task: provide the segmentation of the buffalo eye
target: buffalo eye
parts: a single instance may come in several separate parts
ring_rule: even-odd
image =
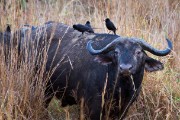
[[[143,53],[142,52],[141,50],[136,50],[135,54],[137,55],[135,56],[139,56]]]
[[[115,50],[114,53],[115,56],[118,56],[118,52],[119,54],[118,50]]]

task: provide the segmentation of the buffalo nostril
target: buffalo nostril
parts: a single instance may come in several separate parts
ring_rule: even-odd
[[[121,70],[130,70],[134,67],[130,64],[121,64],[120,67]]]
[[[131,65],[129,69],[130,70],[134,67]]]

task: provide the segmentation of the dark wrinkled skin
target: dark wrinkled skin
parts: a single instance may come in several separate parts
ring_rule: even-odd
[[[72,28],[66,25],[59,23],[53,23],[49,24],[46,24],[46,26],[41,26],[31,33],[32,40],[37,41],[37,30],[46,31],[44,32],[39,32],[39,38],[40,38],[38,46],[40,48],[44,46],[43,41],[46,41],[43,36],[46,35],[48,43],[50,40],[48,39],[53,38],[48,52],[48,58],[46,66],[46,71],[52,70],[55,66],[59,65],[54,72],[51,77],[47,85],[45,92],[45,99],[46,97],[45,105],[47,108],[53,96],[56,96],[57,98],[62,100],[62,107],[69,105],[80,104],[83,97],[85,106],[85,110],[86,116],[93,120],[100,120],[100,114],[102,113],[103,120],[107,113],[106,111],[109,106],[110,99],[115,86],[113,97],[113,105],[110,110],[110,114],[108,117],[115,119],[117,118],[122,119],[124,118],[131,104],[136,100],[138,95],[140,91],[144,73],[144,69],[148,71],[150,69],[151,71],[160,70],[164,67],[162,63],[147,56],[139,44],[127,41],[116,45],[115,49],[106,54],[98,55],[94,56],[90,54],[86,48],[86,45],[89,40],[94,40],[93,47],[96,49],[100,49],[118,37],[120,37],[116,35],[104,34],[87,34],[82,37],[77,37],[81,34]],[[132,75],[135,86],[135,91],[131,78],[125,71],[121,70],[119,66],[123,64],[130,64],[133,66],[130,71]],[[101,108],[102,102],[102,94],[106,80],[107,78],[107,84],[105,92],[105,104],[104,109]],[[52,61],[57,48],[57,53],[57,54],[53,62]],[[119,106],[119,101],[121,98],[121,109]],[[55,29],[55,32],[52,38],[51,34]],[[59,42],[60,40],[60,45],[58,49],[57,47]],[[116,86],[114,85],[116,82]]]

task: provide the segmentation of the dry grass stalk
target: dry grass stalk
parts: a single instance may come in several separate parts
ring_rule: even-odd
[[[88,20],[90,20],[93,27],[101,28],[103,29],[96,29],[95,32],[107,32],[105,25],[102,20],[108,17],[112,19],[118,28],[117,34],[124,36],[135,36],[143,38],[153,46],[162,49],[164,48],[164,35],[168,36],[173,41],[174,47],[171,54],[163,58],[159,58],[165,65],[165,69],[162,71],[154,73],[145,73],[142,91],[140,96],[135,104],[132,106],[127,119],[133,119],[137,120],[146,119],[171,119],[176,120],[180,119],[180,66],[179,62],[180,56],[180,35],[179,31],[180,21],[180,4],[178,0],[126,0],[128,1],[120,0],[114,0],[110,1],[104,0],[99,1],[93,0],[74,0],[32,1],[28,1],[28,3],[21,3],[21,0],[14,1],[6,0],[6,4],[0,1],[0,31],[3,31],[7,24],[11,24],[12,30],[15,30],[24,24],[40,25],[49,20],[60,22],[63,22],[71,26],[77,22],[80,23],[84,23]],[[39,59],[40,66],[36,72],[34,71],[35,65],[34,65],[36,54],[36,49],[33,50],[32,59],[28,61],[28,50],[25,51],[25,60],[19,63],[19,59],[17,55],[17,49],[10,49],[11,56],[10,54],[7,65],[3,49],[3,44],[0,49],[0,119],[19,119],[17,120],[26,119],[33,119],[38,120],[48,112],[43,108],[43,96],[45,83],[43,78],[50,78],[43,75],[46,61],[46,50],[42,52],[43,59]],[[55,105],[51,104],[49,110],[51,118],[60,119],[63,113],[61,109]],[[56,112],[56,116],[53,115],[50,108],[58,109]],[[69,113],[70,119],[73,113]],[[50,77],[53,71],[53,70],[49,74]]]

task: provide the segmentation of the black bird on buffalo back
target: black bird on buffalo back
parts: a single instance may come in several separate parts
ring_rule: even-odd
[[[74,29],[80,31],[78,32],[82,32],[82,34],[85,32],[93,33],[95,32],[91,29],[93,28],[90,28],[84,25],[80,24],[75,24],[77,25],[73,25],[73,27]]]
[[[116,35],[116,31],[117,29],[113,23],[112,20],[111,22],[109,18],[106,18],[105,21],[107,29],[114,32],[115,36]]]
[[[89,21],[87,21],[85,25],[86,26],[92,28]]]
[[[91,26],[90,22],[88,20],[85,25],[86,26],[90,28],[91,30],[91,32],[92,30],[94,34],[94,31],[92,27]]]

